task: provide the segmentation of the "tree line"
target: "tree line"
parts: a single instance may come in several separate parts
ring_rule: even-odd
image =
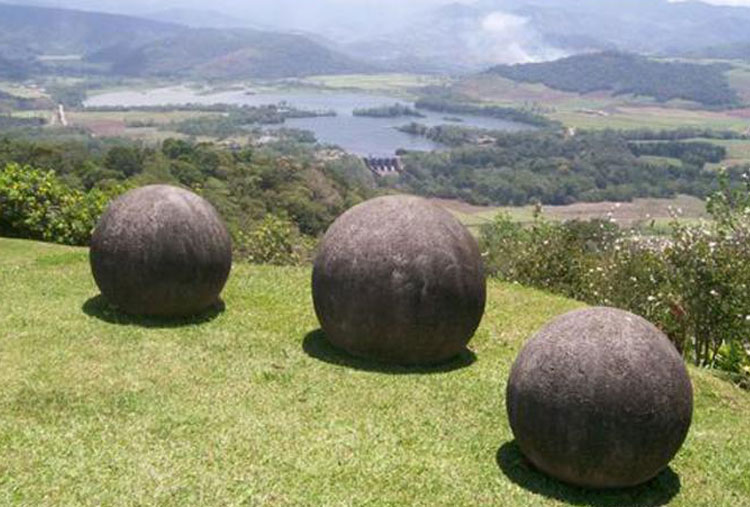
[[[537,202],[554,205],[563,205],[577,202],[626,201],[642,197],[672,197],[678,193],[704,197],[716,188],[716,174],[705,168],[706,163],[722,161],[726,155],[725,149],[705,142],[667,142],[637,143],[630,141],[626,133],[615,131],[582,131],[571,137],[562,132],[544,131],[511,133],[486,131],[492,144],[484,145],[460,143],[449,150],[429,153],[410,152],[403,156],[404,172],[392,184],[401,190],[429,196],[459,199],[479,205],[523,205]],[[684,163],[679,165],[640,157],[647,154],[678,158]],[[460,142],[460,137],[454,134],[451,138]]]

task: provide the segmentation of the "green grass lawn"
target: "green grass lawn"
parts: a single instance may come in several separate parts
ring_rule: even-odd
[[[669,501],[682,506],[750,505],[750,396],[706,372],[690,369],[696,393],[696,414],[686,445],[667,471],[645,486],[625,491],[589,492],[557,483],[526,466],[514,444],[505,414],[504,389],[510,366],[524,340],[549,319],[579,304],[532,290],[491,282],[486,318],[471,345],[473,354],[437,370],[392,369],[349,358],[331,349],[320,332],[311,307],[309,269],[236,265],[224,294],[226,310],[189,323],[130,319],[106,309],[90,276],[86,250],[0,238],[0,385],[0,504],[49,505],[548,505],[653,505]]]

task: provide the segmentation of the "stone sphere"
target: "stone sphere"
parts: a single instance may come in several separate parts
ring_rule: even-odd
[[[511,427],[521,451],[538,469],[564,482],[591,488],[610,488],[635,486],[653,478],[666,467],[681,447],[691,424],[693,399],[691,383],[682,358],[665,335],[642,317],[620,310],[600,307],[571,312],[552,321],[525,345],[512,368],[507,386],[506,403]]]
[[[450,213],[424,199],[410,196],[387,196],[368,201],[353,208],[338,218],[325,235],[314,263],[312,285],[315,310],[324,332],[331,343],[355,356],[402,365],[428,365],[446,361],[463,352],[480,323],[485,307],[486,285],[482,259],[475,239]]]
[[[212,205],[194,193],[168,185],[151,185],[128,192],[113,202],[101,218],[93,235],[90,250],[90,262],[94,278],[103,296],[111,303],[126,313],[143,316],[176,317],[196,315],[216,304],[230,272],[232,260],[231,240],[225,225]]]

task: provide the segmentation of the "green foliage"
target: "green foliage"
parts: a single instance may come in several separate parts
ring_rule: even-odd
[[[43,171],[15,164],[8,164],[0,173],[0,235],[40,240],[70,245],[87,245],[99,217],[112,197],[122,190],[118,188],[109,191],[93,190],[86,192],[71,189],[63,184],[52,171]]]
[[[727,152],[726,148],[707,142],[681,142],[672,141],[668,142],[632,142],[628,145],[635,156],[657,156],[675,158],[680,160],[686,164],[692,164],[699,167],[703,167],[707,163],[716,163],[720,162],[726,158]]]
[[[619,229],[609,222],[597,220],[588,222],[573,221],[562,224],[537,218],[530,228],[513,221],[508,214],[500,214],[493,222],[482,227],[481,232],[482,245],[486,255],[486,261],[490,271],[505,280],[538,287],[550,291],[585,300],[581,295],[590,293],[587,277],[596,264],[596,260],[620,235]]]
[[[638,197],[673,197],[676,193],[704,197],[717,188],[715,172],[703,169],[706,162],[720,160],[726,153],[722,148],[702,143],[659,142],[637,143],[630,140],[624,131],[581,131],[571,135],[548,131],[510,133],[494,131],[482,133],[489,145],[479,145],[478,132],[453,126],[430,129],[414,124],[405,130],[429,136],[433,139],[454,146],[450,151],[427,153],[412,152],[403,157],[404,171],[396,183],[399,189],[429,196],[462,199],[474,204],[523,205],[535,203],[562,205],[577,202],[628,201]],[[642,160],[637,155],[647,153],[666,153],[679,155],[685,163],[676,167],[672,164]],[[738,176],[736,172],[729,175],[735,180]]]
[[[126,177],[132,176],[141,172],[143,168],[143,154],[136,146],[115,146],[108,151],[103,162],[104,166],[109,169]]]
[[[3,130],[28,127],[39,127],[45,124],[43,118],[31,118],[15,117],[8,115],[0,115],[0,131]]]
[[[632,94],[650,96],[661,102],[677,99],[691,100],[709,106],[733,106],[740,103],[739,95],[730,87],[725,72],[732,67],[722,64],[701,65],[692,63],[654,61],[642,56],[617,52],[577,55],[551,62],[496,66],[488,71],[516,81],[542,83],[552,88],[573,92],[586,93],[597,91],[610,91],[616,94]]]
[[[421,136],[446,146],[454,147],[458,147],[469,144],[478,144],[480,138],[489,132],[481,129],[469,128],[458,125],[439,125],[431,127],[415,122],[410,122],[412,123],[396,128],[400,131],[412,135]]]
[[[50,95],[53,102],[57,104],[61,104],[67,107],[81,107],[87,98],[87,91],[85,87],[81,85],[57,85],[48,86],[48,92]]]
[[[264,217],[262,221],[255,225],[249,232],[239,231],[236,235],[236,243],[235,247],[241,257],[252,263],[259,264],[284,265],[299,265],[308,260],[313,249],[314,242],[309,238],[302,236],[294,223],[287,219],[283,219],[270,214]]]
[[[221,139],[235,135],[247,134],[249,125],[274,125],[283,124],[287,119],[329,116],[335,116],[335,111],[307,111],[291,107],[285,104],[252,107],[248,106],[236,107],[226,107],[221,116],[208,116],[188,119],[164,125],[162,130],[174,131],[193,136],[203,136],[216,137]]]
[[[28,78],[32,71],[36,70],[34,65],[27,61],[16,58],[9,59],[0,54],[0,78],[19,81]]]
[[[36,99],[24,98],[13,95],[4,91],[0,90],[0,113],[11,113],[17,110],[26,110],[35,109],[39,106],[52,106],[44,99]],[[7,122],[14,119],[18,119],[29,120],[26,118],[17,118],[8,116],[6,117],[0,116],[0,129],[6,129],[15,125],[2,124],[3,118]],[[0,57],[0,67],[3,67],[3,61]],[[2,70],[0,70],[0,77],[2,77]],[[43,120],[39,119],[43,125]]]
[[[359,160],[347,157],[329,161],[317,161],[312,150],[296,143],[276,143],[272,148],[228,150],[210,143],[195,143],[173,139],[166,139],[159,149],[121,142],[109,144],[54,143],[0,139],[0,164],[25,165],[39,169],[34,173],[54,181],[54,195],[70,197],[75,202],[117,192],[123,185],[132,187],[159,183],[185,186],[201,194],[215,206],[233,232],[239,249],[248,243],[239,230],[251,235],[257,232],[260,243],[250,256],[256,262],[300,262],[312,239],[323,233],[333,220],[347,209],[373,194],[373,178]],[[57,220],[69,217],[76,233],[42,233],[43,224],[32,230],[21,229],[19,223],[27,219],[33,222],[39,214],[34,209],[19,208],[12,225],[0,230],[2,234],[76,244],[86,244],[92,227],[86,220],[77,220],[75,205]],[[58,207],[53,206],[43,216],[58,216]],[[281,246],[280,239],[296,242],[289,248]],[[27,182],[28,192],[33,192],[34,182]],[[92,206],[80,205],[81,214]],[[20,177],[24,172],[14,171],[12,177]],[[292,232],[281,234],[288,225]],[[273,217],[285,217],[281,224]],[[95,209],[88,214],[96,217]],[[263,222],[270,215],[270,223]]]
[[[359,116],[381,118],[391,118],[407,116],[423,118],[425,115],[416,110],[411,107],[397,103],[392,105],[370,108],[354,109],[352,113],[355,116]]]
[[[750,138],[747,133],[740,132],[733,130],[722,130],[698,127],[678,127],[680,128],[668,129],[637,128],[620,131],[620,134],[630,141],[674,141],[694,139],[698,138],[722,140],[742,140]]]
[[[620,230],[611,223],[601,221],[553,223],[539,219],[526,229],[502,216],[482,228],[481,239],[490,271],[503,279],[542,288],[593,304],[621,307],[641,315],[655,323],[668,334],[679,350],[697,365],[725,369],[747,384],[750,379],[750,257],[750,182],[746,178],[744,186],[732,185],[726,175],[722,178],[720,190],[710,199],[709,209],[714,221],[689,226],[675,220],[669,237],[651,237]]]
[[[489,106],[476,104],[465,102],[457,102],[455,98],[451,97],[443,97],[439,96],[435,96],[422,98],[416,102],[415,106],[419,109],[423,109],[442,113],[484,116],[522,123],[533,126],[540,127],[551,127],[558,126],[557,123],[547,118],[534,109],[522,109],[498,106]]]

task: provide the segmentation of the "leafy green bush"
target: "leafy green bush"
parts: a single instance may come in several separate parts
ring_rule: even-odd
[[[97,221],[111,198],[123,190],[119,187],[104,191],[96,189],[86,192],[72,189],[63,184],[53,171],[44,171],[16,164],[8,164],[0,173],[0,235],[46,241],[70,245],[87,245]]]
[[[750,386],[750,236],[750,180],[746,176],[743,186],[731,186],[725,174],[720,183],[721,189],[710,199],[708,208],[714,220],[696,225],[686,225],[674,220],[668,237],[644,236],[635,232],[625,232],[605,221],[554,223],[539,219],[526,229],[503,215],[481,229],[481,240],[490,271],[500,278],[545,289],[592,304],[620,307],[643,316],[665,331],[682,354],[697,365],[722,369],[741,383]]]
[[[308,260],[313,249],[313,240],[301,234],[292,221],[269,214],[249,232],[239,231],[235,236],[235,248],[239,253],[241,257],[253,263],[260,264],[285,265],[298,265]]]

